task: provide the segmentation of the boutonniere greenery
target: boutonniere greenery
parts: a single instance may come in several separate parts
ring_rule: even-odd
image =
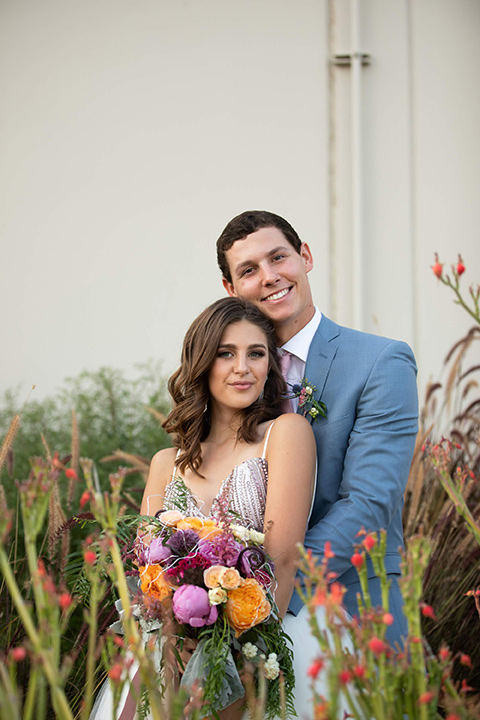
[[[320,417],[327,418],[327,409],[325,403],[317,400],[314,396],[314,394],[316,387],[310,383],[307,378],[304,377],[299,384],[295,384],[291,387],[292,393],[288,396],[291,398],[298,398],[299,400],[298,406],[303,410],[303,414],[306,418],[307,414],[314,420]]]

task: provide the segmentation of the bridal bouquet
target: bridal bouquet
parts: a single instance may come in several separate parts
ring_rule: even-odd
[[[209,518],[187,517],[177,510],[165,510],[157,516],[137,539],[137,554],[141,593],[138,603],[143,626],[150,621],[157,628],[166,611],[171,610],[180,649],[185,638],[196,639],[196,647],[185,668],[180,685],[188,690],[195,686],[203,687],[203,716],[220,711],[245,694],[240,675],[244,669],[252,671],[256,683],[260,683],[260,672],[266,679],[266,718],[281,715],[280,684],[280,669],[284,680],[286,709],[293,713],[293,696],[294,679],[291,650],[279,619],[272,592],[275,584],[273,563],[262,547],[264,534],[226,521],[216,521]]]

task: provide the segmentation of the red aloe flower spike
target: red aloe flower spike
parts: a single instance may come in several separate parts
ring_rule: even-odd
[[[465,271],[465,266],[462,259],[461,254],[458,254],[458,261],[456,269],[458,276],[461,276]]]
[[[423,604],[421,610],[421,611],[424,616],[429,618],[433,620],[437,620],[437,619],[432,606],[425,604]]]
[[[432,701],[432,700],[434,696],[433,692],[429,691],[426,691],[419,697],[418,702],[420,704],[426,704]]]
[[[364,563],[364,559],[362,555],[360,553],[356,552],[355,552],[353,556],[351,558],[351,562],[354,567],[358,569],[362,567]]]
[[[437,278],[441,279],[443,270],[443,266],[444,265],[439,262],[438,253],[435,253],[434,258],[435,256],[435,262],[433,266],[432,265],[432,270],[434,274]]]
[[[460,663],[465,666],[471,668],[472,668],[472,664],[470,656],[466,654],[462,654],[460,657]]]

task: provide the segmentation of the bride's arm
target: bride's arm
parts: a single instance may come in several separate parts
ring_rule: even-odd
[[[316,463],[316,447],[312,429],[308,421],[298,414],[289,413],[279,417],[273,426],[267,447],[268,479],[265,519],[265,528],[269,528],[266,535],[265,548],[275,561],[275,574],[278,585],[275,595],[281,618],[285,615],[292,594],[298,556],[297,543],[303,543],[314,490]]]
[[[154,516],[157,511],[163,508],[165,489],[167,484],[171,478],[176,456],[176,449],[171,448],[158,451],[152,459],[148,477],[141,505],[140,514]]]

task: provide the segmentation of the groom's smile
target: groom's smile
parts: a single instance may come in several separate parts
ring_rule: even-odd
[[[285,297],[285,295],[291,291],[292,287],[292,286],[289,287],[282,290],[271,294],[263,298],[262,302],[279,300],[284,297]]]
[[[224,287],[231,296],[241,297],[254,303],[270,318],[275,326],[280,344],[283,344],[307,324],[314,314],[314,307],[307,274],[313,268],[313,259],[308,245],[303,243],[298,253],[277,227],[264,227],[236,242],[225,252],[233,282],[223,281]]]

